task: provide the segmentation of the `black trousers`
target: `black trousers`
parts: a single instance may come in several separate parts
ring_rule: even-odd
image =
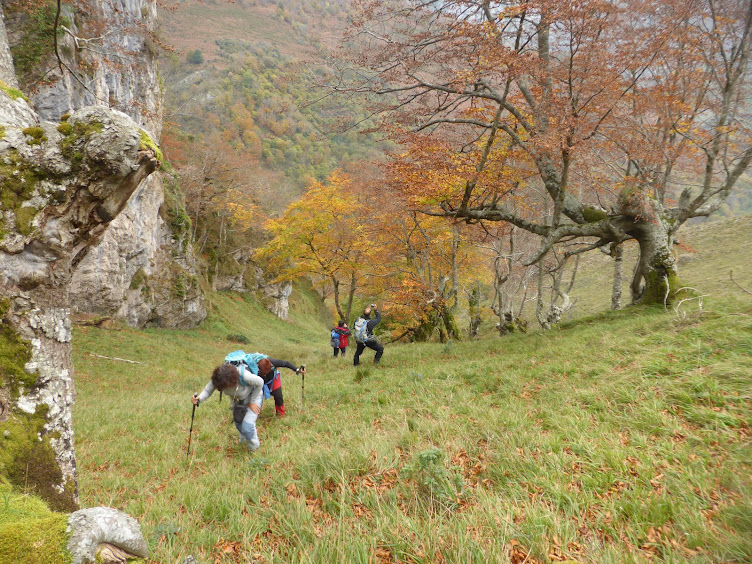
[[[374,364],[378,363],[384,352],[384,347],[377,341],[373,340],[366,343],[357,343],[356,351],[354,357],[354,366],[360,365],[360,356],[365,349],[367,347],[375,351]]]
[[[280,387],[275,390],[273,390],[270,392],[275,401],[275,406],[280,406],[284,405],[284,401],[281,387]]]

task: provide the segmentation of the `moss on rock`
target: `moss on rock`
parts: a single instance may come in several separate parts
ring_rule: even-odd
[[[36,126],[25,128],[22,132],[27,136],[32,138],[26,141],[27,144],[32,145],[40,144],[47,141],[48,139],[42,127]]]
[[[0,425],[0,440],[3,447],[0,451],[0,475],[12,485],[26,492],[31,492],[47,502],[52,510],[73,511],[79,507],[75,501],[74,492],[65,490],[61,492],[54,485],[63,483],[62,473],[56,460],[54,451],[50,443],[50,437],[43,434],[48,409],[47,405],[40,405],[34,414],[17,413]]]
[[[46,501],[53,509],[69,511],[77,508],[74,491],[60,491],[53,486],[63,482],[62,473],[56,460],[54,451],[44,428],[49,407],[41,403],[33,414],[20,411],[12,412],[11,416],[0,424],[0,478],[27,491],[34,493]],[[17,398],[22,389],[31,389],[37,383],[37,376],[26,371],[26,365],[31,359],[31,346],[6,321],[0,321],[0,387],[9,391],[11,398]],[[0,318],[4,318],[11,306],[10,299],[2,298],[0,302]],[[0,562],[6,562],[1,557]]]
[[[9,483],[0,481],[0,562],[34,564],[69,564],[73,559],[67,549],[68,535],[67,531],[68,515],[51,511],[45,503],[35,496],[13,490]]]
[[[143,268],[139,268],[134,274],[129,287],[132,290],[140,290],[144,296],[148,296],[149,292],[149,278]]]
[[[142,129],[140,131],[140,150],[150,150],[154,153],[155,157],[160,164],[161,165],[164,161],[164,157],[162,151],[147,132]]]
[[[49,176],[45,171],[40,170],[24,160],[16,150],[10,150],[5,155],[5,160],[0,162],[0,209],[13,211],[18,232],[23,235],[30,235],[32,230],[31,224],[38,211],[35,207],[22,205],[35,195],[40,181],[45,179]]]
[[[32,222],[38,212],[37,208],[30,206],[21,207],[16,210],[16,228],[21,235],[27,236],[31,234],[33,230],[32,227]]]
[[[56,7],[55,2],[30,2],[17,4],[29,4],[22,10],[26,14],[19,20],[20,24],[17,30],[20,39],[11,46],[11,51],[16,73],[23,83],[25,79],[30,77],[40,70],[40,65],[54,57],[54,52],[52,38],[55,32]],[[58,27],[57,34],[62,36],[63,30]]]
[[[4,82],[0,80],[0,90],[6,94],[10,97],[15,100],[20,98],[28,102],[28,98],[19,90],[11,87]]]
[[[69,123],[65,122],[58,124],[57,129],[61,134],[65,136],[69,136],[73,131],[73,126]]]
[[[77,121],[72,125],[67,121],[58,125],[58,129],[63,135],[60,145],[63,156],[69,160],[75,166],[83,161],[84,156],[80,149],[80,140],[89,138],[92,134],[101,133],[104,129],[104,124],[98,121],[85,122],[83,121]]]
[[[11,396],[17,396],[20,387],[29,388],[36,383],[36,376],[28,373],[24,365],[31,360],[31,348],[29,343],[23,340],[17,332],[13,330],[9,324],[0,320],[0,387],[10,390]],[[10,302],[6,297],[0,300],[0,317],[8,310]]]

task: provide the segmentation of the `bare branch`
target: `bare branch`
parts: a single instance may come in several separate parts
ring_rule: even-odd
[[[750,295],[752,295],[752,291],[747,290],[747,289],[742,286],[734,279],[733,275],[733,271],[730,271],[730,278],[733,283],[744,292]]]

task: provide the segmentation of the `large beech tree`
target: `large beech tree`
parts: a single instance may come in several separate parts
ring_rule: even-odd
[[[520,0],[504,2],[485,0],[371,0],[362,2],[361,18],[354,21],[354,43],[360,46],[354,62],[371,71],[355,88],[380,95],[380,110],[390,110],[391,131],[405,149],[395,157],[392,179],[424,212],[471,221],[503,221],[540,236],[541,246],[525,260],[536,263],[558,244],[570,255],[608,245],[614,253],[622,242],[635,238],[640,246],[640,257],[633,286],[633,301],[658,302],[671,298],[679,284],[672,247],[677,229],[690,218],[709,215],[719,207],[752,160],[752,142],[744,103],[749,100],[752,0]]]

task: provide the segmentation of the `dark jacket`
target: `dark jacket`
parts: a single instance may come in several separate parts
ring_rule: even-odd
[[[293,364],[289,362],[284,360],[276,359],[269,357],[269,360],[272,364],[275,369],[270,371],[263,379],[265,384],[267,384],[272,381],[275,375],[277,369],[282,368],[287,368],[297,372],[298,368]]]

